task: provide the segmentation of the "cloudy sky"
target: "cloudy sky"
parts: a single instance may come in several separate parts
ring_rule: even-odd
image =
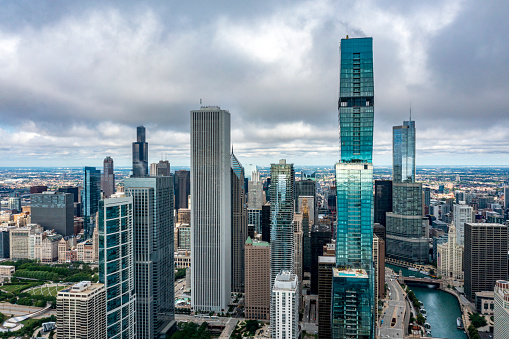
[[[408,118],[410,104],[417,129],[418,165],[509,165],[509,21],[505,19],[509,9],[508,1],[431,0],[427,1],[390,0],[384,1],[213,1],[154,1],[145,3],[122,1],[0,1],[0,166],[101,166],[103,157],[111,155],[118,166],[129,166],[136,125],[147,126],[150,162],[165,158],[175,165],[189,165],[189,111],[199,108],[201,98],[204,105],[218,105],[230,111],[232,118],[232,143],[239,160],[245,164],[267,165],[283,157],[299,165],[332,165],[339,159],[337,102],[338,94],[339,42],[347,33],[351,37],[373,36],[374,42],[375,94],[375,165],[391,165],[392,127]]]

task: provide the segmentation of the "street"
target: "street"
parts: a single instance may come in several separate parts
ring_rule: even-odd
[[[386,270],[386,282],[388,285],[388,289],[389,299],[388,306],[384,309],[384,313],[382,317],[382,323],[379,327],[379,334],[380,338],[404,338],[404,323],[406,308],[406,304],[404,296],[404,292],[396,279],[393,278],[391,270]]]

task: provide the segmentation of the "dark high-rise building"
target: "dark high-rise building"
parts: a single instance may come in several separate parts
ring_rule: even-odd
[[[376,180],[375,183],[374,209],[374,223],[378,223],[386,227],[386,213],[392,211],[392,180]]]
[[[267,177],[265,181],[263,183],[263,190],[265,194],[266,201],[268,202],[272,201],[270,200],[271,198],[270,194],[271,178],[269,177]]]
[[[378,223],[375,223],[373,229],[374,234],[378,236],[377,237],[385,241],[386,235],[385,231],[385,227],[382,225]]]
[[[262,208],[260,226],[262,234],[262,241],[269,242],[270,244],[271,226],[271,221],[270,217],[271,213],[271,206],[270,204],[266,204],[262,206]]]
[[[508,260],[507,256],[508,250],[508,227],[501,224],[477,223],[465,223],[464,246],[464,286],[465,294],[471,301],[475,301],[475,293],[483,291],[493,291],[497,280],[507,280],[508,274]]]
[[[0,231],[0,258],[3,259],[9,259],[10,257],[10,238],[9,234],[10,234],[9,230],[2,230],[4,231]]]
[[[188,202],[188,198],[190,194],[190,171],[184,170],[175,171],[175,209],[189,208]]]
[[[231,209],[232,217],[231,222],[232,228],[231,232],[232,236],[232,257],[232,292],[244,293],[245,278],[244,274],[245,268],[244,244],[248,236],[247,223],[246,195],[244,188],[244,168],[232,152],[231,157],[231,189],[232,193],[231,202]]]
[[[150,176],[170,176],[171,174],[170,164],[168,160],[161,160],[157,163],[154,163],[150,165]]]
[[[31,186],[30,189],[30,194],[36,194],[41,193],[47,191],[47,186],[40,185],[38,186]]]
[[[101,197],[101,172],[94,167],[85,167],[84,170],[82,197],[82,205],[84,222],[85,238],[91,238],[95,224],[96,214],[98,211],[98,204]]]
[[[429,208],[430,207],[431,199],[431,188],[429,187],[423,187],[424,203],[425,206]]]
[[[411,262],[419,264],[424,264],[428,262],[429,244],[427,219],[424,219],[422,184],[415,182],[415,121],[404,121],[402,126],[393,126],[393,182],[392,186],[393,192],[392,197],[393,205],[392,212],[386,213],[386,242],[387,256],[393,258],[407,262]]]
[[[311,262],[311,283],[310,294],[318,294],[318,288],[319,281],[318,275],[319,265],[318,261],[319,257],[323,255],[323,248],[326,244],[331,242],[332,233],[328,227],[324,226],[315,226],[311,234],[310,240],[311,240],[310,260]]]
[[[174,324],[174,251],[173,188],[173,177],[132,177],[124,180],[125,194],[133,198],[133,226],[134,270],[136,301],[136,330],[138,338],[165,338],[167,333]]]
[[[374,278],[372,255],[373,229],[373,167],[372,163],[373,139],[374,105],[373,53],[372,38],[341,39],[340,89],[338,107],[340,129],[340,162],[335,166],[337,195],[336,267],[333,271],[331,315],[332,338],[374,338],[374,309],[375,305],[374,286]]]
[[[133,164],[132,168],[133,172],[133,177],[144,177],[149,175],[148,166],[148,144],[146,141],[145,130],[145,126],[137,126],[137,141],[132,143],[132,148],[133,156],[132,158]]]
[[[331,299],[332,277],[333,268],[335,267],[335,256],[319,256],[318,259],[318,338],[323,339],[328,339],[332,338],[331,327]]]
[[[59,234],[65,237],[74,235],[74,209],[73,196],[68,193],[46,192],[44,193],[31,195],[31,222],[34,223],[39,224],[45,229],[54,229]]]
[[[73,199],[72,199],[74,203],[78,203],[80,199],[80,188],[78,187],[68,186],[59,187],[57,191],[61,193],[68,193],[72,195],[73,197]]]
[[[113,166],[114,166],[113,159],[109,156],[104,159],[103,164],[103,173],[101,177],[101,187],[105,198],[109,197],[115,193],[115,178]]]

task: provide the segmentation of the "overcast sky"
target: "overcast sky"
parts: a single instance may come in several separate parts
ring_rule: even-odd
[[[117,167],[131,164],[131,143],[135,138],[135,126],[143,124],[147,129],[150,163],[165,157],[174,165],[189,165],[189,110],[200,108],[200,98],[204,105],[217,105],[231,112],[232,141],[236,155],[243,164],[267,165],[283,157],[299,165],[333,165],[339,159],[337,105],[339,82],[339,43],[341,38],[372,36],[374,43],[375,93],[375,165],[389,165],[392,161],[392,127],[408,119],[410,104],[417,129],[417,165],[509,165],[509,40],[508,1],[406,0],[370,1],[153,1],[149,3],[122,1],[0,1],[0,166],[101,166],[105,156],[112,156]]]

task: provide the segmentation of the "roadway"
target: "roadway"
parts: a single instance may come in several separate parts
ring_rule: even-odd
[[[379,338],[404,338],[404,333],[406,310],[405,293],[397,281],[393,276],[391,270],[386,270],[386,282],[388,285],[389,291],[388,289],[389,296],[388,305],[384,310],[382,318],[382,323],[379,327]]]

